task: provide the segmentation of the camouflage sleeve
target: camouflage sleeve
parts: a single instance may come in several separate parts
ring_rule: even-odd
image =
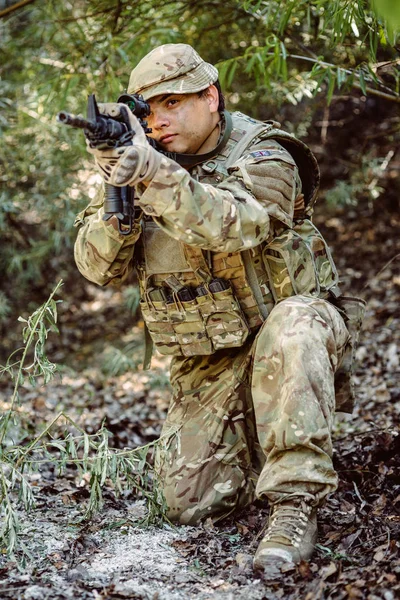
[[[172,237],[184,243],[215,251],[235,252],[256,246],[273,234],[274,227],[291,227],[295,200],[299,191],[300,181],[296,165],[291,155],[273,140],[264,140],[247,151],[229,170],[229,177],[217,185],[203,184],[196,181],[186,170],[170,159],[163,157],[160,168],[147,189],[141,188],[140,206],[146,214],[151,215],[160,227]]]
[[[140,223],[135,222],[132,233],[125,236],[118,233],[118,222],[115,216],[106,221],[103,220],[104,210],[102,197],[98,197],[92,201],[86,209],[77,215],[74,226],[79,227],[74,250],[76,264],[82,275],[89,280],[99,285],[105,286],[109,283],[117,286],[124,281],[132,269],[132,260],[134,252],[134,246],[141,233]]]

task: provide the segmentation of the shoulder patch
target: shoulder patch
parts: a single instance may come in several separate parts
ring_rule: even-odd
[[[272,152],[268,150],[258,150],[260,151],[255,151],[250,153],[250,157],[251,156],[254,158],[260,158],[264,156],[271,156],[272,154]]]

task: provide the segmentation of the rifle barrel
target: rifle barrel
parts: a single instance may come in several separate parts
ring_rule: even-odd
[[[97,132],[99,126],[95,122],[86,120],[82,117],[78,116],[65,112],[59,112],[57,116],[57,120],[62,123],[71,126],[75,128],[86,129],[93,133]]]

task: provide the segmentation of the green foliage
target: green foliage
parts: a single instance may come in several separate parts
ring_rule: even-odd
[[[6,296],[3,292],[0,292],[0,324],[2,323],[6,323],[7,319],[11,312],[11,307],[9,302]]]
[[[381,179],[390,162],[394,155],[394,151],[390,150],[385,158],[376,159],[369,156],[362,156],[360,160],[360,167],[353,170],[348,181],[338,180],[333,188],[327,191],[326,196],[326,202],[332,206],[356,206],[360,198],[365,198],[371,208],[384,191],[384,189],[380,184]]]
[[[138,310],[140,301],[140,295],[139,290],[137,285],[129,285],[124,288],[123,293],[124,304],[128,309],[133,316],[135,316]]]
[[[400,30],[400,3],[395,0],[373,0],[373,5],[377,13],[387,20],[387,22],[390,28]]]
[[[159,388],[167,389],[171,389],[170,386],[169,374],[163,370],[153,370],[149,372],[149,385],[151,389],[156,389],[154,388],[161,389]]]
[[[329,547],[324,546],[320,544],[316,544],[316,548],[318,552],[322,557],[330,559],[332,561],[340,561],[349,562],[349,563],[353,562],[352,558],[348,554],[337,552],[332,551]]]
[[[1,237],[0,268],[7,276],[0,284],[8,302],[13,306],[32,285],[48,294],[47,280],[62,275],[64,281],[75,268],[72,258],[74,216],[94,193],[98,181],[86,153],[83,134],[56,123],[56,113],[61,110],[85,114],[88,93],[96,93],[98,100],[115,100],[126,87],[131,69],[150,49],[165,42],[189,42],[209,61],[218,65],[229,105],[262,118],[267,108],[271,114],[282,104],[296,105],[321,93],[328,104],[338,90],[347,93],[355,89],[399,102],[400,82],[396,47],[399,4],[383,0],[375,0],[376,13],[366,0],[289,0],[284,3],[273,0],[194,0],[190,1],[132,0],[125,2],[110,0],[79,0],[63,2],[49,0],[11,6],[6,14],[0,11],[0,138],[2,149],[0,160],[0,231]]]
[[[279,94],[278,100],[296,103],[302,99],[301,87],[311,80],[313,85],[307,89],[315,94],[324,89],[328,104],[335,90],[357,88],[366,93],[386,93],[396,101],[400,100],[396,85],[388,86],[378,79],[376,71],[378,51],[387,53],[389,62],[393,61],[393,78],[397,72],[395,48],[396,34],[388,34],[384,22],[380,21],[367,2],[346,0],[317,0],[313,2],[302,0],[287,1],[282,10],[282,3],[259,0],[246,0],[242,4],[249,14],[263,23],[265,30],[264,35],[241,45],[244,49],[242,55],[220,63],[223,81],[229,86],[239,63],[245,72],[255,77],[257,84]],[[299,88],[296,95],[290,88]]]
[[[5,366],[0,365],[0,376],[8,374],[14,383],[14,387],[9,410],[4,414],[0,416],[0,444],[2,444],[6,434],[9,422],[19,398],[18,393],[19,387],[24,384],[26,377],[31,384],[35,384],[38,378],[43,378],[44,383],[48,383],[55,373],[56,367],[47,357],[45,350],[45,344],[50,331],[57,331],[57,302],[54,298],[63,283],[60,281],[46,302],[36,310],[26,319],[19,317],[19,321],[25,323],[22,334],[24,345],[13,352],[9,357]]]
[[[136,356],[135,348],[128,344],[122,350],[114,346],[108,346],[104,351],[100,357],[100,363],[101,369],[104,375],[114,377],[130,371],[136,371],[140,360]]]
[[[363,186],[346,181],[339,180],[334,187],[327,191],[326,196],[327,203],[334,207],[337,206],[355,206],[357,203],[357,197],[360,192],[363,188]]]
[[[103,489],[106,485],[112,488],[117,497],[125,490],[145,499],[147,506],[147,513],[141,522],[143,524],[160,524],[168,520],[166,516],[167,508],[163,494],[152,474],[151,458],[155,447],[164,440],[160,438],[144,446],[127,450],[117,450],[109,447],[110,432],[103,426],[96,433],[89,435],[62,411],[27,447],[9,443],[1,448],[0,463],[0,514],[2,521],[0,532],[0,542],[11,557],[16,550],[25,551],[18,536],[20,529],[16,509],[17,501],[29,512],[35,505],[33,489],[29,482],[30,475],[46,464],[55,465],[60,476],[72,465],[77,471],[77,476],[89,481],[90,496],[81,517],[82,521],[89,519],[103,507]],[[69,425],[69,430],[62,435],[60,428],[62,423]]]
[[[54,464],[60,474],[72,465],[82,479],[89,476],[90,496],[81,519],[88,519],[103,506],[102,490],[105,485],[111,486],[117,495],[126,490],[135,492],[147,501],[148,510],[143,522],[150,524],[166,520],[166,506],[164,496],[154,480],[151,472],[150,457],[156,445],[164,442],[163,437],[145,446],[132,449],[117,450],[109,447],[110,434],[103,425],[96,433],[89,435],[65,413],[61,412],[37,435],[26,446],[16,443],[9,427],[11,419],[18,420],[16,409],[19,389],[27,376],[31,384],[35,384],[39,378],[45,384],[53,377],[57,366],[46,357],[45,344],[50,331],[57,331],[57,302],[54,298],[63,283],[59,282],[46,302],[26,319],[19,318],[25,325],[22,332],[23,346],[11,355],[5,366],[0,366],[0,375],[7,375],[15,382],[9,410],[0,418],[0,543],[12,558],[17,551],[26,551],[18,536],[19,526],[16,506],[19,502],[28,511],[34,506],[34,494],[28,478],[44,464]]]

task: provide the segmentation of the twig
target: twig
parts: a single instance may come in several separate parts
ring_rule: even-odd
[[[114,454],[117,458],[126,457],[131,455],[151,448],[166,438],[169,438],[176,435],[177,431],[169,432],[152,441],[147,444],[125,450],[116,450],[109,447],[109,451]],[[83,432],[83,429],[73,422],[66,414],[61,411],[37,438],[31,442],[26,451],[21,455],[13,468],[17,469],[21,463],[34,448],[38,442],[48,433],[50,429],[61,416],[68,420],[79,430]],[[66,460],[67,463],[74,464],[79,464],[85,462],[91,463],[96,460],[96,457],[89,457],[85,458],[70,458]],[[24,462],[31,464],[43,464],[49,462],[49,459],[31,459]],[[37,452],[46,448],[46,444],[35,449]],[[96,437],[98,434],[94,434],[87,437]],[[74,438],[75,442],[78,438]]]
[[[361,503],[360,510],[361,512],[362,510],[366,504],[366,502],[361,496],[355,481],[353,481],[353,484],[355,491],[356,494]]]
[[[327,133],[330,122],[329,121],[330,107],[326,106],[324,110],[323,120],[321,123],[321,142],[324,146],[325,145],[327,137]]]
[[[10,407],[5,417],[5,421],[2,427],[2,431],[0,439],[0,447],[2,444],[7,430],[7,426],[14,407],[14,405],[18,396],[18,389],[21,383],[22,375],[27,354],[36,333],[36,325],[41,322],[46,312],[51,301],[62,285],[62,280],[60,280],[48,299],[41,307],[40,311],[32,322],[31,330],[26,342],[21,360],[19,362],[19,368],[15,379],[15,383],[11,399]]]
[[[347,434],[346,435],[336,439],[334,437],[334,443],[336,443],[345,440],[350,437],[365,436],[367,435],[381,432],[394,433],[398,434],[398,431],[396,429],[382,428],[375,428],[377,429],[373,429],[363,432],[351,432]]]
[[[372,140],[380,137],[387,136],[398,133],[400,132],[400,128],[399,126],[395,127],[395,128],[369,135],[367,135],[365,139],[368,140]]]
[[[357,76],[356,72],[340,67],[334,64],[311,57],[301,55],[297,55],[288,53],[285,57],[310,62],[316,64],[325,69],[333,68],[334,69],[339,69],[348,74]],[[352,86],[362,91],[365,91],[369,94],[381,97],[395,102],[400,104],[400,95],[395,93],[391,94],[366,86],[363,89],[361,85],[354,81],[353,80]],[[235,60],[245,60],[244,55],[231,59],[227,59],[230,61]],[[271,56],[275,56],[274,52],[267,52],[266,55]],[[376,83],[382,87],[382,85],[379,81]],[[229,61],[222,61],[221,64]],[[282,58],[283,54],[279,54]],[[386,89],[389,89],[385,86]]]
[[[27,588],[31,586],[32,585],[30,581],[29,583],[16,586],[17,587],[12,587],[4,588],[0,587],[0,592],[4,592],[15,591]]]
[[[375,176],[372,180],[368,186],[368,190],[372,190],[375,186],[379,179],[381,175],[387,168],[389,164],[395,153],[395,151],[394,150],[390,150],[387,154],[382,164],[379,169],[380,172],[379,175]]]
[[[12,12],[26,5],[34,2],[36,0],[19,0],[21,1],[1,11],[0,12],[0,18],[2,18]]]
[[[391,258],[374,277],[375,278],[379,277],[380,274],[395,260],[400,257],[400,253],[398,253],[398,254]],[[368,281],[362,289],[361,291],[364,291],[370,285],[370,281]]]
[[[45,24],[59,23],[63,23],[76,22],[80,20],[87,20],[94,17],[101,15],[105,15],[113,11],[115,7],[110,7],[112,8],[100,10],[92,13],[74,17],[63,18],[46,21],[42,22]]]
[[[37,438],[35,438],[27,448],[27,450],[20,456],[15,465],[16,470],[23,461],[29,452],[31,452],[34,447],[49,431],[53,425],[54,425],[62,415],[66,420],[73,421],[66,415],[65,415],[63,411],[57,415],[43,431]],[[79,429],[77,430],[84,431],[77,426],[74,422],[71,423]]]

